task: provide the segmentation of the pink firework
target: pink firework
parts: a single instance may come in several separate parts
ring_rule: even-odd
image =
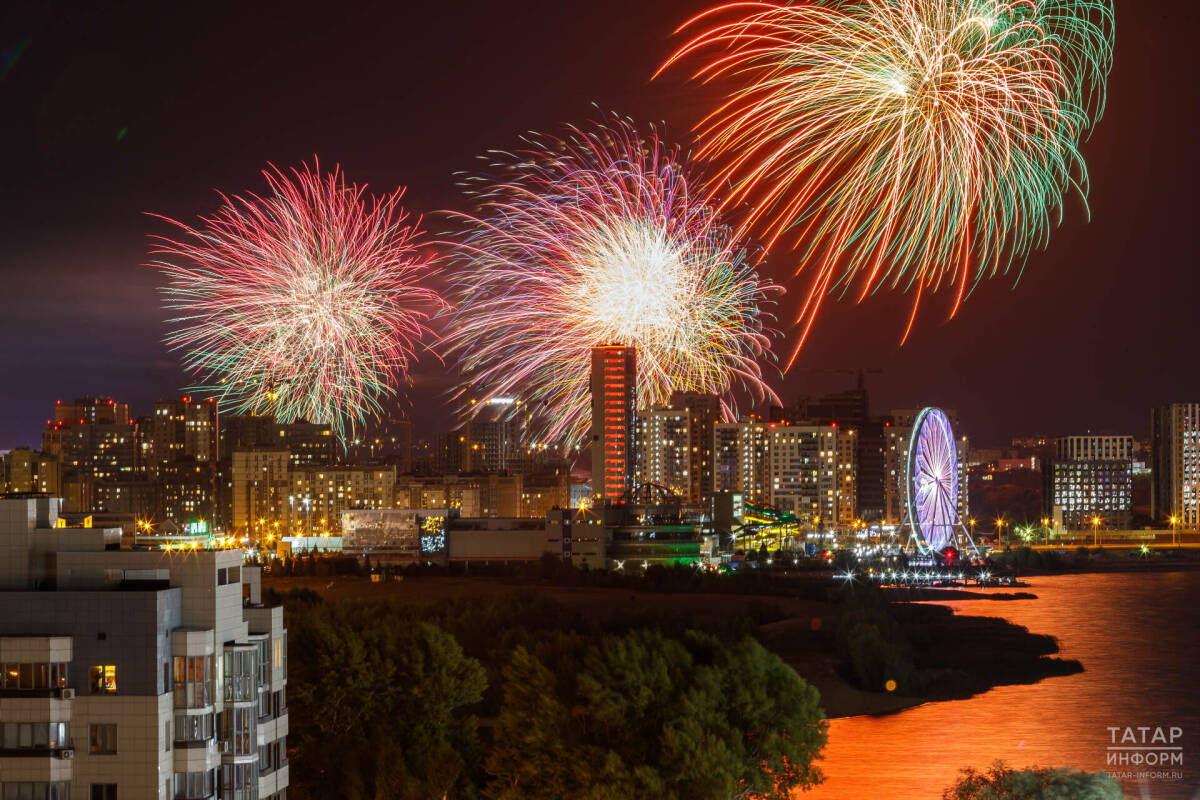
[[[185,353],[184,364],[202,383],[193,389],[216,396],[238,413],[273,413],[283,421],[302,419],[330,424],[343,441],[365,419],[380,412],[380,401],[393,394],[417,355],[429,315],[444,305],[437,293],[423,285],[435,269],[422,250],[420,223],[401,206],[403,189],[381,197],[367,194],[365,186],[347,184],[339,168],[323,175],[317,163],[284,173],[273,166],[263,172],[269,188],[267,194],[223,195],[221,208],[194,227],[162,216],[182,232],[177,238],[153,236],[152,262],[166,277],[164,306],[175,312],[166,344]]]

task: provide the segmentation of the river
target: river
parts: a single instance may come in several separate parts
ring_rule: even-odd
[[[984,767],[1000,758],[1013,766],[1068,765],[1092,771],[1129,772],[1121,782],[1129,796],[1146,800],[1200,798],[1200,572],[1164,572],[1031,577],[1028,581],[1037,600],[1012,601],[966,600],[944,603],[960,614],[1001,617],[1059,639],[1062,657],[1081,660],[1085,672],[1026,685],[997,688],[968,700],[932,703],[887,716],[833,719],[821,766],[827,780],[818,788],[795,797],[848,800],[937,800],[962,766]],[[1147,738],[1160,726],[1169,738],[1171,726],[1181,731],[1173,745],[1182,748],[1182,764],[1160,767],[1108,765],[1109,747],[1133,747],[1140,742],[1121,741],[1127,728],[1148,727]],[[1114,743],[1109,727],[1120,728]]]

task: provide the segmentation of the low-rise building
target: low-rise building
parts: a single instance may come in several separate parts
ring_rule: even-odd
[[[343,552],[383,563],[514,563],[538,561],[548,553],[576,566],[598,569],[604,567],[605,551],[604,529],[599,516],[586,510],[554,509],[540,518],[510,517],[461,517],[454,508],[428,508],[424,509],[350,510],[342,513]]]

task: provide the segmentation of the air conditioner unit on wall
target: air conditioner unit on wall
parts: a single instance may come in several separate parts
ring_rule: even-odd
[[[69,748],[65,749],[56,750],[55,754],[58,759],[69,760],[74,759],[75,753],[74,749]]]
[[[64,700],[74,700],[76,692],[74,688],[62,688],[58,690],[58,696]]]

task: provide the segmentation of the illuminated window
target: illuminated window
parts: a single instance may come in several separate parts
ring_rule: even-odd
[[[98,665],[90,667],[90,682],[92,689],[92,693],[117,693],[116,665]]]

